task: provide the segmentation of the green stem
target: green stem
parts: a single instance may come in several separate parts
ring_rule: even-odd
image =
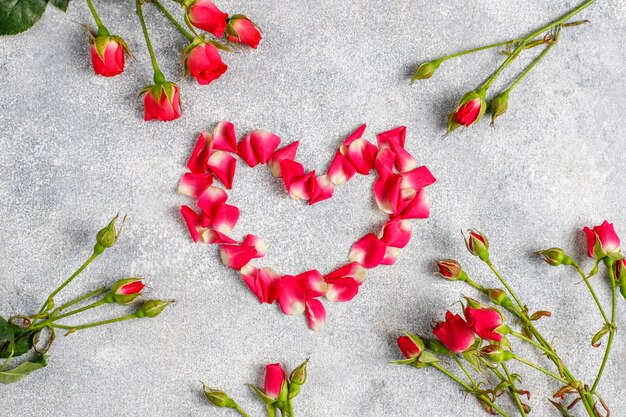
[[[609,320],[602,305],[597,296],[587,276],[580,266],[575,262],[573,262],[572,265],[578,272],[582,278],[593,298],[606,324],[609,324]]]
[[[558,357],[552,350],[552,349],[544,347],[542,344],[538,343],[533,340],[528,338],[523,335],[512,330],[508,333],[532,345],[546,353],[546,354],[552,358],[557,359],[558,359]]]
[[[587,0],[582,3],[559,18],[533,32],[520,41],[517,47],[492,75],[482,84],[480,88],[487,90],[492,84],[498,76],[519,54],[525,47],[528,42],[542,33],[554,27],[563,23],[595,2],[597,0]]]
[[[109,36],[110,34],[109,32],[102,22],[92,2],[92,0],[86,0],[89,8],[94,19],[98,27],[98,36]]]
[[[247,413],[237,404],[236,403],[234,409],[240,413],[243,417],[249,417]]]
[[[13,344],[11,344],[11,352],[2,365],[1,367],[0,365],[0,371],[2,371],[6,366],[12,358],[14,354],[15,348]]]
[[[86,311],[100,306],[106,303],[107,302],[103,299],[83,307],[51,318],[50,320],[51,322],[55,321]]]
[[[487,259],[486,263],[492,271],[497,277],[507,290],[516,302],[518,305],[520,309],[524,309],[524,306],[516,295],[512,289],[508,284],[504,278],[496,269],[492,263],[491,260]]]
[[[100,254],[94,252],[88,259],[85,263],[80,266],[71,276],[56,289],[48,296],[47,300],[44,304],[40,310],[39,314],[43,313],[53,300],[54,297],[68,285]]]
[[[604,356],[599,370],[590,392],[592,394],[594,393],[599,383],[603,373],[609,357],[616,329],[616,300],[617,296],[616,291],[616,281],[613,268],[609,265],[608,267],[611,284],[612,298],[611,319],[609,335],[608,341],[605,350]]]
[[[436,61],[443,62],[450,59],[469,54],[477,52],[484,50],[512,44],[516,43],[521,41],[521,39],[512,39],[510,40],[496,43],[484,46],[462,51],[441,57],[435,60]]]
[[[428,364],[437,369],[456,382],[466,389],[468,392],[472,393],[480,400],[491,407],[504,417],[509,417],[505,412],[496,405],[488,398],[484,395],[476,393],[471,386],[466,383],[455,375],[434,361],[433,363]]]
[[[159,9],[177,29],[190,41],[194,41],[194,36],[187,31],[183,27],[169,12],[158,0],[151,0],[153,4],[155,4]]]
[[[530,65],[526,67],[524,71],[518,76],[504,92],[504,94],[508,94],[533,68],[535,66],[539,63],[556,44],[557,43],[551,43],[534,59]]]
[[[49,326],[55,328],[65,329],[73,331],[90,328],[113,323],[127,320],[137,318],[133,313],[129,315],[120,317],[102,321],[98,322],[81,325],[75,326],[62,325],[54,323],[49,323]]]
[[[477,290],[481,292],[484,292],[484,288],[472,280],[468,277],[465,277],[467,278],[463,281]]]
[[[515,355],[513,358],[520,362],[545,374],[565,384],[569,385],[569,381],[551,372],[540,366],[525,359]]]
[[[462,362],[455,354],[453,357],[455,361],[459,366],[466,376],[471,383],[474,389],[477,389],[478,387],[472,376],[462,363]]]
[[[88,293],[82,296],[64,304],[56,308],[52,314],[53,315],[57,312],[61,312],[61,311],[66,309],[71,306],[98,295],[104,291],[107,290],[107,287],[102,287],[98,289]]]
[[[520,398],[515,387],[515,383],[504,362],[501,365],[506,375],[507,380],[510,384],[509,391],[511,395],[519,410],[522,417],[526,417],[527,415],[525,411]]]
[[[142,5],[141,0],[136,0],[136,11],[139,17],[141,24],[147,47],[150,55],[153,68],[154,72],[154,83],[159,84],[166,82],[166,79],[159,67],[154,52],[149,36],[146,25],[142,10]]]

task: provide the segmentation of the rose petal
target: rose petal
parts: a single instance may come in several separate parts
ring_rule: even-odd
[[[200,233],[205,230],[201,226],[201,216],[197,213],[190,207],[185,205],[182,205],[180,210],[187,227],[194,242],[198,242],[200,239]]]
[[[338,278],[351,278],[355,279],[357,283],[361,284],[365,279],[365,269],[357,262],[351,262],[324,276],[327,282],[331,282],[331,280]]]
[[[265,130],[256,130],[250,133],[250,138],[251,146],[259,163],[265,164],[270,158],[280,143],[281,139],[277,135]]]
[[[358,293],[360,282],[359,282],[353,278],[347,277],[342,277],[340,278],[332,278],[327,280],[329,287],[326,293],[326,297],[329,301],[338,302],[346,302],[352,300]]]
[[[294,160],[299,144],[300,142],[296,141],[280,149],[276,150],[268,161],[268,165],[272,174],[276,177],[281,177],[281,173],[280,160]]]
[[[226,121],[222,121],[217,124],[214,130],[213,135],[213,149],[221,150],[234,153],[238,152],[236,135],[235,134],[234,125],[230,122]]]
[[[212,183],[213,181],[213,177],[211,174],[199,173],[195,173],[189,172],[184,174],[181,178],[177,191],[180,194],[189,196],[194,198],[198,198]]]
[[[202,210],[203,214],[211,221],[219,210],[225,203],[228,197],[227,193],[222,188],[215,186],[209,186],[198,198],[197,203],[198,207]]]
[[[250,167],[254,167],[260,163],[253,149],[251,142],[251,135],[249,134],[240,141],[238,145],[238,154]]]
[[[375,182],[374,187],[374,193],[375,199],[380,210],[389,214],[394,214],[397,210],[400,197],[402,177],[396,174],[391,174],[384,180],[380,179]]]
[[[231,189],[236,167],[236,159],[230,154],[224,151],[218,150],[213,153],[209,158],[207,162],[207,166],[224,185],[227,189]]]
[[[307,299],[321,296],[325,294],[328,288],[324,278],[319,271],[315,270],[310,270],[298,275],[297,278],[302,280],[305,291],[306,297]]]
[[[324,307],[320,300],[316,299],[311,299],[306,301],[305,309],[307,321],[310,328],[315,331],[320,331],[323,329],[326,319],[326,312]]]
[[[263,257],[267,254],[268,247],[265,241],[261,239],[261,238],[251,234],[245,236],[242,242],[242,245],[254,247],[256,251],[254,258],[258,258]]]
[[[278,300],[283,313],[290,315],[301,314],[305,311],[306,291],[302,280],[296,276],[285,275],[281,280]]]
[[[388,246],[398,248],[402,248],[406,246],[410,240],[412,228],[410,220],[405,220],[397,219],[388,221],[383,227],[378,237]]]
[[[205,132],[201,132],[197,140],[196,144],[188,161],[187,166],[192,173],[206,173],[207,169],[206,163],[212,151],[213,139],[211,135]]]
[[[329,178],[335,185],[339,185],[343,184],[353,177],[356,172],[355,168],[345,156],[339,151],[337,151],[334,158],[329,167],[327,174]]]
[[[399,172],[404,173],[415,169],[419,166],[415,159],[409,152],[399,145],[393,142],[391,144],[391,149],[396,155],[395,161],[395,165]]]
[[[402,175],[402,188],[411,188],[417,190],[424,188],[432,184],[436,181],[435,177],[434,177],[426,166],[422,166],[407,172]]]
[[[370,233],[366,235],[353,245],[348,258],[353,262],[357,262],[367,269],[374,268],[380,264],[385,255],[386,245],[373,234]]]
[[[292,160],[285,159],[280,161],[281,174],[286,188],[289,192],[292,182],[304,175],[304,170],[303,166],[299,163]]]
[[[342,147],[343,151],[342,152],[348,159],[354,167],[356,171],[363,175],[367,175],[371,170],[374,164],[374,160],[378,151],[378,148],[367,140],[361,138],[355,140],[346,148]]]
[[[405,209],[400,213],[400,218],[405,219],[425,219],[429,217],[430,211],[430,202],[427,193],[425,189],[421,189]]]
[[[238,220],[240,213],[239,209],[235,206],[225,204],[220,206],[212,219],[212,225],[215,230],[225,235],[229,235],[236,224]],[[256,254],[256,248],[255,251]]]
[[[333,196],[334,190],[334,184],[330,180],[327,175],[316,176],[316,183],[313,194],[309,202],[309,205],[312,205],[321,201],[328,199]]]
[[[235,240],[220,232],[211,228],[205,230],[201,233],[201,237],[204,242],[208,244],[235,244],[236,242]]]
[[[346,138],[342,144],[342,146],[346,146],[347,147],[351,145],[351,143],[358,139],[362,137],[364,132],[366,128],[366,124],[363,124],[359,127]]]
[[[310,171],[312,172],[307,173],[299,178],[295,179],[290,185],[288,189],[289,194],[291,198],[298,200],[308,200],[312,197],[316,187],[317,182],[315,175],[315,171]]]
[[[257,269],[247,264],[241,271],[244,281],[255,295],[260,303],[267,303],[271,304],[278,298],[281,280],[279,275],[271,268],[265,267],[266,268]]]
[[[389,175],[393,173],[394,164],[396,155],[391,149],[384,148],[386,149],[380,149],[378,152],[374,162],[374,167],[380,179],[383,180],[387,179]]]
[[[405,143],[406,133],[406,126],[401,126],[391,130],[380,133],[377,136],[378,147],[382,149],[389,146],[391,143],[395,143],[404,148]]]
[[[417,194],[416,190],[412,189],[401,189],[396,210],[393,215],[400,213],[408,207],[414,199]]]
[[[383,258],[381,261],[381,265],[393,265],[396,261],[399,255],[400,251],[398,248],[392,247],[387,247]]]
[[[257,251],[252,247],[237,245],[226,245],[222,244],[220,247],[220,254],[223,264],[237,270],[241,269],[251,261]]]

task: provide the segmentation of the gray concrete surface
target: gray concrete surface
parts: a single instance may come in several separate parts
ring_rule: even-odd
[[[263,28],[266,36],[259,50],[224,56],[230,71],[208,88],[180,78],[179,53],[186,43],[154,9],[145,11],[163,71],[181,86],[185,115],[174,123],[143,123],[135,94],[152,79],[138,21],[127,1],[96,2],[111,30],[125,37],[137,58],[120,78],[104,79],[91,74],[86,34],[72,21],[91,22],[85,3],[74,1],[66,15],[50,8],[37,26],[25,35],[0,39],[0,218],[0,269],[2,273],[0,316],[34,311],[49,292],[88,256],[96,231],[118,210],[130,215],[120,243],[67,289],[70,296],[129,275],[146,277],[152,296],[179,300],[162,317],[82,332],[57,340],[47,368],[20,383],[0,388],[1,416],[232,416],[211,406],[200,395],[199,380],[224,388],[255,416],[263,410],[244,383],[262,383],[264,363],[280,361],[291,367],[310,356],[310,379],[296,403],[297,416],[424,416],[483,415],[480,406],[437,372],[387,365],[399,356],[394,341],[402,328],[428,335],[431,325],[463,294],[473,294],[464,286],[445,283],[431,275],[435,259],[457,257],[478,280],[496,285],[484,267],[465,252],[459,229],[480,227],[491,238],[493,258],[531,308],[552,310],[553,316],[540,324],[577,373],[589,381],[598,367],[602,352],[588,345],[601,320],[588,295],[572,271],[547,267],[531,251],[557,245],[584,259],[582,227],[609,219],[626,240],[624,128],[626,2],[602,0],[581,15],[592,23],[563,32],[562,42],[510,97],[510,110],[492,130],[487,123],[442,140],[445,116],[458,97],[481,81],[501,58],[495,50],[444,64],[433,79],[409,88],[408,77],[415,64],[441,54],[517,36],[575,5],[576,1],[366,1],[218,2],[226,12],[245,12]],[[440,179],[431,191],[432,217],[415,225],[415,234],[395,266],[373,270],[360,295],[349,304],[327,304],[329,319],[324,333],[309,332],[303,318],[284,317],[276,308],[258,304],[236,275],[220,263],[216,248],[192,244],[177,211],[186,200],[174,191],[197,133],[224,119],[234,122],[239,134],[261,127],[277,132],[285,141],[301,140],[300,159],[309,168],[323,170],[343,137],[363,121],[369,123],[368,136],[402,124],[408,125],[408,149]],[[286,274],[313,268],[328,271],[344,260],[353,241],[382,221],[371,200],[372,177],[355,179],[327,202],[308,208],[291,201],[265,170],[249,170],[240,165],[231,197],[243,212],[235,234],[258,233],[271,244],[267,262]],[[625,415],[625,333],[620,332],[600,390],[616,416]],[[560,387],[539,373],[514,366],[525,375],[521,387],[533,390],[533,416],[557,416],[545,398]],[[593,279],[603,300],[608,298],[605,275]],[[618,305],[619,325],[625,326],[625,302]],[[546,362],[533,352],[517,348],[534,361]],[[506,76],[521,70],[522,60]]]

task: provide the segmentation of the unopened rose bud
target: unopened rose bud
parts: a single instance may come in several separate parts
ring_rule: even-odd
[[[400,336],[397,340],[398,346],[403,355],[408,359],[413,359],[417,358],[421,355],[425,348],[424,343],[418,336],[412,334],[407,332],[405,336]]]
[[[153,318],[159,315],[165,308],[173,303],[170,299],[169,301],[157,300],[146,300],[142,305],[135,313],[135,316],[139,318],[147,317],[149,318]]]
[[[626,261],[623,259],[620,260],[617,260],[614,264],[614,271],[616,282],[620,289],[620,291],[626,301]]]
[[[473,255],[479,257],[482,261],[487,262],[489,259],[489,251],[488,253],[489,244],[488,240],[486,236],[480,232],[474,229],[468,229],[469,235],[466,239],[464,235],[464,237],[467,249]]]
[[[116,229],[116,222],[119,216],[120,215],[116,215],[109,223],[109,224],[98,232],[96,236],[96,244],[94,248],[94,252],[98,254],[102,253],[105,249],[113,246],[117,241],[121,233],[126,217],[123,218],[119,229]]]
[[[437,60],[426,62],[419,65],[413,75],[411,79],[411,84],[418,80],[427,79],[431,77],[441,64],[441,61]]]
[[[290,399],[295,398],[299,394],[301,390],[301,386],[306,382],[307,376],[307,371],[308,359],[291,372],[289,380],[288,392],[288,396]]]
[[[110,77],[118,75],[124,71],[125,61],[125,55],[130,54],[128,47],[123,39],[118,36],[100,35],[92,38],[90,52],[94,72],[105,77]]]
[[[439,270],[437,273],[446,279],[451,281],[458,280],[464,281],[468,278],[458,261],[450,259],[446,259],[439,262],[437,266]]]
[[[185,72],[190,74],[197,80],[200,85],[206,85],[219,78],[228,69],[227,65],[223,62],[217,47],[211,42],[206,41],[200,37],[196,37],[189,46],[184,49],[183,54],[183,59]]]
[[[145,285],[141,279],[137,278],[126,278],[118,281],[112,288],[109,294],[105,298],[106,301],[111,303],[115,302],[119,304],[128,304],[132,302],[141,295],[141,291],[144,289]]]
[[[550,265],[554,266],[558,266],[562,264],[567,265],[571,265],[573,261],[569,256],[565,254],[561,248],[552,248],[545,250],[537,252],[537,253],[544,261]]]
[[[621,249],[621,243],[619,237],[615,232],[613,224],[609,223],[605,220],[600,226],[596,226],[591,229],[586,226],[583,230],[587,239],[588,253],[589,257],[599,260],[608,257],[615,260],[624,258],[620,253]]]
[[[228,15],[217,8],[217,6],[210,0],[185,0],[181,2],[182,7],[187,11],[187,15],[186,19],[194,26],[200,29],[208,32],[219,38],[222,36],[226,28]]]
[[[480,348],[479,352],[482,357],[489,361],[493,363],[501,363],[508,359],[511,359],[505,350],[499,345],[492,344]]]
[[[152,120],[165,121],[171,121],[179,118],[181,114],[181,106],[180,91],[178,86],[171,82],[164,81],[145,87],[139,94],[145,94],[144,99],[144,121]]]
[[[225,392],[217,389],[211,388],[203,384],[203,390],[206,397],[212,404],[218,407],[223,408],[235,408],[236,404]]]
[[[491,103],[491,113],[492,117],[491,121],[491,125],[494,126],[495,119],[505,113],[508,107],[508,96],[509,98],[508,92],[503,92],[494,99]]]
[[[482,90],[470,92],[464,95],[459,101],[455,110],[449,115],[448,122],[448,133],[449,133],[461,126],[469,127],[480,120],[486,111],[487,105],[485,99],[486,92]]]
[[[226,29],[227,40],[234,43],[241,43],[255,49],[257,48],[262,38],[262,34],[260,29],[257,25],[244,15],[239,14],[229,17]]]
[[[486,289],[487,293],[490,298],[495,304],[500,305],[506,308],[514,307],[511,299],[507,295],[505,291],[501,289]]]

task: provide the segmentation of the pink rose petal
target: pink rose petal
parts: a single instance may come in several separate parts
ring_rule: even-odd
[[[404,147],[405,143],[406,133],[406,126],[401,126],[391,130],[380,133],[377,136],[378,146],[382,149],[388,146],[392,143],[397,143],[400,147]]]
[[[238,154],[250,167],[254,167],[260,163],[253,149],[251,142],[251,135],[249,134],[240,141],[238,145]]]
[[[255,130],[249,134],[251,146],[258,162],[264,164],[268,161],[280,143],[281,139],[277,135],[265,130]]]
[[[182,205],[180,210],[187,227],[194,242],[198,242],[200,239],[200,233],[204,230],[201,226],[201,216],[197,213],[190,207],[185,205]]]
[[[393,173],[395,159],[396,155],[391,149],[386,148],[384,149],[380,149],[378,152],[374,162],[374,167],[377,173],[379,178],[384,181],[386,179]]]
[[[392,247],[387,247],[383,258],[381,261],[381,265],[393,265],[396,261],[399,255],[400,251],[398,248]]]
[[[281,175],[285,184],[285,188],[289,191],[291,187],[292,182],[304,175],[304,170],[303,166],[299,163],[292,160],[284,159],[279,162],[281,170]]]
[[[211,222],[214,229],[222,234],[229,235],[236,224],[239,218],[240,212],[236,206],[224,204],[218,208],[214,215]],[[256,254],[256,248],[255,251]]]
[[[317,183],[315,173],[315,171],[311,171],[300,177],[294,180],[290,185],[288,189],[289,194],[291,198],[298,200],[308,200],[312,197],[316,187]]]
[[[254,258],[258,258],[263,257],[267,254],[268,247],[264,240],[252,234],[247,234],[242,242],[242,245],[247,246],[254,247],[256,251]]]
[[[384,180],[380,179],[375,182],[374,187],[374,193],[375,199],[380,210],[388,214],[394,214],[397,210],[400,197],[402,177],[396,174],[391,174]]]
[[[252,292],[256,295],[259,302],[272,304],[278,298],[281,280],[279,275],[271,268],[265,267],[266,268],[257,269],[247,264],[241,271],[243,280],[248,286]]]
[[[435,177],[434,177],[426,166],[421,166],[405,173],[402,176],[402,188],[411,188],[417,190],[424,188],[432,184],[436,181]]]
[[[310,328],[315,331],[321,331],[323,328],[326,321],[326,312],[324,307],[320,300],[316,299],[311,299],[306,301],[305,308],[306,316],[309,327]]]
[[[374,268],[380,264],[385,255],[386,247],[385,243],[378,239],[376,235],[370,233],[366,235],[353,245],[348,258],[352,262],[357,262],[364,267],[369,269]]]
[[[225,151],[217,150],[209,158],[207,164],[208,167],[213,173],[224,185],[227,189],[231,190],[236,167],[236,159],[230,154]]]
[[[217,124],[214,130],[213,135],[213,149],[221,150],[233,153],[237,153],[238,152],[236,135],[235,134],[234,125],[230,122],[226,121],[222,121]]]
[[[209,220],[213,220],[216,214],[225,203],[228,197],[227,193],[222,188],[215,186],[210,186],[198,197],[197,204],[198,206]]]
[[[221,233],[216,230],[210,228],[205,230],[201,233],[201,237],[204,242],[208,244],[236,244],[235,240]]]
[[[181,178],[177,191],[180,194],[189,196],[194,198],[198,198],[213,182],[213,177],[211,174],[199,173],[195,173],[189,172],[184,174]]]
[[[281,173],[280,160],[294,160],[299,144],[298,140],[280,149],[276,150],[268,161],[268,165],[272,174],[276,177],[281,177]]]
[[[378,151],[378,148],[367,140],[361,138],[355,140],[342,152],[348,159],[354,167],[356,171],[363,175],[367,175],[373,167],[375,158]]]
[[[353,278],[349,277],[339,277],[335,278],[325,278],[329,286],[326,297],[329,301],[338,302],[346,302],[351,300],[358,294],[360,282]]]
[[[363,124],[359,127],[346,138],[342,144],[342,146],[348,147],[356,140],[362,138],[364,132],[366,128],[366,124]]]
[[[187,166],[192,173],[206,173],[207,169],[206,163],[212,151],[213,137],[205,132],[201,132],[197,140],[196,144],[188,161]]]
[[[220,247],[220,254],[222,262],[227,266],[237,270],[240,270],[250,262],[257,251],[252,247],[236,245],[226,245],[222,244]]]
[[[316,183],[314,191],[312,196],[309,202],[309,206],[319,202],[330,198],[334,193],[334,184],[330,180],[327,175],[316,176]]]
[[[337,151],[334,158],[329,167],[327,174],[329,178],[335,185],[339,185],[343,184],[353,177],[356,172],[356,169],[344,155],[339,151]]]
[[[358,284],[362,283],[365,279],[365,269],[357,262],[351,262],[326,275],[324,279],[328,282],[332,282],[330,280],[341,278],[353,278]]]
[[[310,270],[298,275],[296,278],[302,280],[303,285],[305,289],[306,298],[313,298],[321,296],[325,294],[328,288],[323,276],[319,271],[315,270]]]
[[[281,279],[278,301],[283,313],[290,315],[302,314],[305,310],[306,294],[306,290],[302,279],[298,277],[286,275]]]
[[[425,219],[429,217],[430,211],[430,202],[427,193],[425,189],[421,189],[406,208],[400,213],[400,218],[405,219]]]
[[[395,165],[399,172],[404,173],[413,170],[418,167],[418,163],[412,155],[402,147],[394,143],[391,143],[391,149],[396,155],[395,161]]]
[[[389,247],[402,248],[406,246],[410,240],[411,237],[412,227],[410,220],[395,219],[387,222],[383,227],[378,237]]]

